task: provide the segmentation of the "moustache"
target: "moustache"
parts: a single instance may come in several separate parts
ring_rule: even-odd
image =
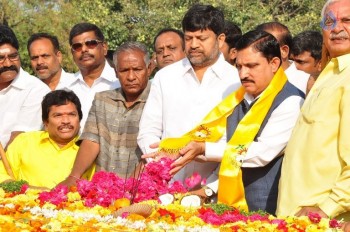
[[[64,124],[66,125],[62,125],[58,127],[59,130],[66,129],[74,129],[74,127],[73,126],[69,124]]]
[[[349,39],[349,36],[347,32],[343,31],[340,32],[336,34],[337,33],[332,33],[330,34],[330,38],[331,40],[338,39]]]
[[[248,79],[248,77],[241,79],[241,83],[246,82],[256,83],[252,80]]]
[[[10,65],[12,66],[5,67],[1,67],[0,70],[0,74],[7,71],[14,71],[18,73],[19,72],[18,68],[14,65]]]
[[[79,60],[81,60],[86,57],[89,57],[94,58],[94,55],[93,55],[89,53],[84,53],[80,56]]]
[[[36,67],[36,69],[37,71],[45,69],[49,69],[48,68],[47,66],[40,66]]]

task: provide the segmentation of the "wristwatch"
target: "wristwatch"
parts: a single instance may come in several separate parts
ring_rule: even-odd
[[[203,186],[205,193],[205,194],[207,198],[211,198],[214,194],[214,191],[208,187],[206,185],[204,188]]]

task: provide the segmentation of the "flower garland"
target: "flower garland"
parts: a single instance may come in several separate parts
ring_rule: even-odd
[[[157,200],[160,195],[168,193],[172,194],[179,193],[186,193],[191,188],[199,184],[202,180],[200,176],[196,173],[191,177],[186,180],[184,186],[179,180],[169,184],[171,177],[169,173],[173,160],[165,157],[157,162],[151,162],[146,165],[144,172],[142,172],[138,178],[132,177],[125,179],[122,178],[113,173],[100,171],[94,175],[91,181],[83,180],[78,180],[77,183],[76,190],[84,201],[85,206],[90,207],[97,205],[108,207],[117,199],[126,198],[136,203],[148,200]],[[43,203],[49,202],[56,205],[62,204],[67,201],[68,188],[65,186],[59,186],[49,192],[42,192],[39,197],[39,200]]]
[[[165,193],[171,193],[175,195],[175,199],[180,199],[190,188],[204,181],[196,174],[185,181],[185,185],[179,182],[169,183],[170,179],[169,171],[172,160],[164,158],[157,162],[149,163],[139,177],[125,180],[112,173],[102,172],[96,173],[91,182],[82,180],[77,182],[77,186],[69,189],[64,186],[60,186],[48,192],[41,192],[23,185],[14,193],[9,193],[0,188],[0,225],[1,231],[114,231],[118,230],[125,231],[240,231],[279,231],[306,232],[341,231],[341,225],[339,221],[322,218],[317,214],[312,213],[307,216],[278,218],[263,212],[253,212],[248,214],[223,204],[210,204],[199,207],[186,207],[181,205],[178,200],[166,205],[159,204],[159,196]],[[152,212],[146,217],[136,213],[124,213],[119,217],[113,216],[113,212],[120,208],[129,204],[131,199],[153,206]]]

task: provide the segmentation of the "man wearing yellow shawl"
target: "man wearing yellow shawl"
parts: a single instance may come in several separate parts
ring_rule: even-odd
[[[218,191],[218,201],[243,209],[256,210],[264,210],[270,213],[275,213],[277,201],[278,184],[283,150],[288,140],[299,113],[303,100],[304,94],[294,86],[288,82],[284,70],[280,68],[281,60],[279,45],[276,39],[269,33],[262,31],[252,31],[245,34],[237,45],[237,66],[242,85],[240,89],[230,95],[207,115],[199,126],[186,134],[181,139],[183,143],[187,137],[188,145],[178,152],[182,157],[175,162],[174,173],[190,160],[199,155],[204,159],[208,161],[216,160],[221,162],[219,174],[218,188],[212,190]],[[160,145],[160,149],[165,151],[177,142],[163,140]],[[228,143],[216,142],[224,135],[226,129]],[[204,188],[194,192],[199,195],[203,195]],[[208,133],[201,133],[204,129]]]

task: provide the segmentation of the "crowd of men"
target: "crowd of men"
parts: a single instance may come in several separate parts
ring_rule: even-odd
[[[350,136],[350,103],[350,33],[350,0],[328,0],[322,11],[321,33],[317,31],[305,31],[293,37],[286,26],[278,22],[262,23],[244,35],[237,25],[225,20],[222,11],[210,5],[196,4],[187,11],[182,20],[182,30],[164,28],[154,38],[154,56],[150,56],[146,46],[138,42],[126,42],[115,49],[112,63],[107,62],[108,45],[100,28],[90,23],[78,23],[70,30],[69,41],[74,61],[80,70],[76,73],[66,73],[62,67],[62,53],[56,36],[43,32],[33,34],[28,41],[27,46],[30,62],[36,78],[22,69],[17,38],[11,28],[0,24],[0,141],[6,153],[0,166],[0,183],[24,179],[33,187],[52,188],[60,184],[71,186],[83,177],[89,179],[98,170],[113,172],[123,177],[128,177],[146,163],[167,155],[175,159],[171,171],[174,180],[184,181],[195,173],[206,179],[206,184],[193,187],[191,193],[206,200],[222,202],[245,210],[263,210],[280,216],[318,214],[323,217],[350,219],[350,147],[346,141]],[[350,231],[350,225],[344,223],[344,231]]]

